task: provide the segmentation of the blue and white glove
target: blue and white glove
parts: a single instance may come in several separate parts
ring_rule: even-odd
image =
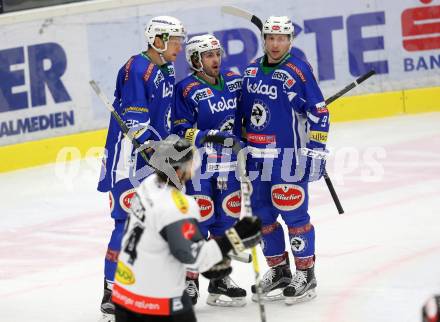
[[[304,173],[303,180],[310,182],[316,181],[320,179],[324,175],[327,157],[328,157],[329,151],[325,149],[319,148],[312,149],[308,148],[300,148],[300,164],[304,169]]]

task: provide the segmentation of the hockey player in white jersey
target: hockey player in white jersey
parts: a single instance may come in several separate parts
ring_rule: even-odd
[[[231,71],[221,72],[221,61],[223,50],[218,39],[212,35],[206,34],[193,37],[188,41],[185,50],[186,58],[193,72],[176,85],[175,103],[173,115],[173,132],[190,140],[197,148],[201,147],[200,141],[208,134],[215,133],[225,138],[233,137],[232,132],[236,107],[241,91],[241,76]],[[216,144],[213,148],[204,146],[202,158],[201,175],[188,182],[186,186],[186,192],[195,198],[202,210],[200,228],[205,238],[216,238],[220,236],[238,220],[241,207],[240,184],[235,175],[236,163],[236,155]],[[245,306],[246,291],[235,283],[229,275],[221,280],[213,280],[209,283],[207,304],[217,306]],[[188,272],[187,289],[195,305],[199,294],[197,272]]]
[[[256,245],[260,240],[261,223],[257,217],[246,217],[226,231],[226,235],[214,240],[206,241],[199,230],[200,210],[195,200],[178,189],[162,171],[157,171],[141,183],[132,199],[130,212],[124,234],[116,273],[112,299],[116,306],[115,312],[116,322],[149,321],[163,321],[196,322],[191,300],[185,290],[185,277],[187,268],[200,271],[205,277],[217,279],[222,278],[231,272],[230,261],[226,254],[232,250],[238,252]],[[174,168],[182,184],[192,176],[192,146],[184,139],[172,135],[160,144],[154,153],[170,155],[170,148],[180,157],[170,157],[165,160]]]
[[[287,305],[312,299],[316,296],[315,289],[317,285],[314,271],[315,263],[315,233],[308,211],[308,183],[319,179],[324,174],[326,153],[325,147],[329,128],[329,114],[319,87],[309,64],[289,53],[294,38],[294,28],[290,18],[271,16],[263,23],[262,38],[265,55],[250,64],[244,72],[241,101],[238,108],[234,133],[239,136],[244,125],[249,153],[247,165],[247,170],[257,176],[253,182],[252,205],[253,213],[262,220],[263,251],[270,270],[264,275],[262,283],[265,299],[269,300],[284,299]],[[296,273],[292,276],[285,246],[284,231],[277,219],[279,214],[286,224],[292,253],[295,260]],[[251,289],[255,296],[255,285]]]
[[[186,36],[186,32],[181,22],[177,18],[166,16],[159,16],[151,19],[145,30],[148,46],[147,50],[131,57],[119,70],[116,83],[115,96],[113,106],[118,114],[132,131],[136,131],[136,138],[142,144],[147,140],[159,140],[168,136],[170,131],[170,116],[173,99],[175,76],[173,63],[182,49],[182,45]],[[110,300],[113,281],[124,226],[134,189],[146,176],[140,169],[145,169],[145,161],[136,153],[130,140],[124,136],[118,123],[112,118],[110,121],[105,148],[106,148],[98,190],[109,193],[111,214],[115,224],[108,247],[105,259],[105,269],[104,294],[101,305],[101,310],[103,314],[102,322],[112,321],[113,317],[113,304]]]

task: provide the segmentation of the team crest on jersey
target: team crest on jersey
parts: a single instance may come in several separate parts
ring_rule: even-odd
[[[272,200],[273,205],[278,209],[284,211],[290,211],[299,208],[304,202],[304,191],[302,187],[297,185],[289,184],[279,184],[272,186],[271,190]]]
[[[258,71],[258,67],[248,67],[245,71],[244,73],[244,77],[256,77],[256,75]]]
[[[268,108],[264,102],[260,100],[255,100],[252,107],[250,122],[250,126],[255,130],[260,131],[264,129],[268,124],[270,120],[270,112]]]
[[[219,130],[223,132],[227,132],[232,134],[233,129],[234,125],[234,117],[233,115],[229,115],[222,121],[220,127],[219,125]]]
[[[234,92],[241,89],[242,85],[242,80],[239,78],[237,78],[229,82],[226,82],[226,85],[228,89],[230,92]]]
[[[135,194],[135,189],[129,189],[121,194],[119,201],[121,206],[124,211],[128,212],[131,206],[131,200]]]
[[[118,261],[117,267],[115,275],[115,279],[122,284],[127,285],[131,285],[135,283],[135,277],[131,269],[120,261]]]
[[[209,88],[203,88],[205,89],[200,89],[196,91],[195,92],[191,97],[194,101],[194,102],[198,103],[199,101],[208,99],[214,96],[214,95],[211,89]]]
[[[294,85],[295,81],[293,77],[286,71],[284,70],[279,69],[275,70],[272,76],[272,79],[281,81],[282,83],[283,81],[283,85],[289,89]]]
[[[155,78],[154,79],[154,83],[156,88],[158,88],[161,82],[165,79],[163,73],[159,71],[156,74]]]
[[[224,199],[222,203],[222,207],[224,211],[227,215],[235,218],[239,218],[240,216],[241,204],[241,191],[239,190],[234,192],[230,194],[225,198]]]
[[[214,213],[214,205],[213,201],[209,196],[203,195],[195,195],[192,197],[194,197],[196,201],[199,206],[201,218],[201,222],[205,221],[212,217]]]
[[[296,253],[300,253],[306,249],[307,244],[306,240],[299,236],[295,236],[291,238],[290,242],[292,250]]]
[[[173,189],[171,192],[172,199],[175,205],[179,210],[181,213],[185,214],[187,213],[189,209],[189,205],[188,201],[184,195],[178,190],[177,189]]]

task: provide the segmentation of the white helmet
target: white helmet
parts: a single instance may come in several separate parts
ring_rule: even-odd
[[[290,35],[290,41],[292,46],[294,35],[294,27],[290,18],[286,16],[271,16],[267,18],[263,25],[262,32],[262,40],[264,45],[265,40],[264,37],[268,34],[285,34]]]
[[[202,71],[203,69],[202,61],[201,56],[202,53],[207,51],[219,49],[223,52],[220,42],[215,36],[208,34],[204,34],[206,35],[195,36],[188,40],[185,50],[186,59],[188,63],[192,69],[198,71]],[[197,59],[200,63],[201,67],[197,68],[193,65],[192,58],[195,54]]]
[[[181,21],[173,17],[169,16],[158,16],[153,18],[152,18],[146,26],[145,31],[145,35],[147,39],[147,43],[153,48],[160,53],[162,53],[167,50],[167,46],[169,37],[173,36],[186,38],[186,31]],[[154,46],[154,41],[156,36],[162,36],[165,44],[165,49],[160,49]]]

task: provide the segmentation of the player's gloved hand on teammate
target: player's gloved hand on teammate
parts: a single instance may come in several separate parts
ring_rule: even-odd
[[[256,246],[260,242],[261,238],[261,220],[258,218],[253,216],[251,217],[245,217],[237,222],[234,226],[229,229],[225,231],[225,236],[217,240],[217,242],[223,254],[226,255],[231,249],[237,254],[244,251],[246,249]]]
[[[302,180],[310,182],[316,181],[320,179],[324,175],[327,156],[328,158],[329,151],[324,148],[316,148],[312,149],[307,147],[308,148],[301,148],[299,151],[299,156],[300,160],[298,168],[299,166],[300,173],[304,173],[303,174]]]

